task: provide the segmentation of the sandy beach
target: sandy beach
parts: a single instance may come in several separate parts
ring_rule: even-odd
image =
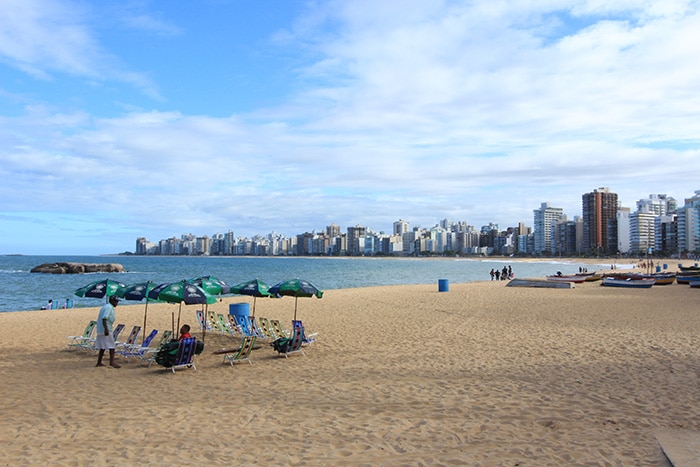
[[[638,290],[601,287],[599,282],[583,283],[572,289],[512,288],[504,282],[451,283],[448,292],[438,292],[437,285],[377,287],[326,291],[323,298],[298,299],[298,316],[319,339],[301,355],[280,358],[267,343],[253,352],[252,363],[231,367],[212,351],[237,345],[235,338],[208,332],[204,352],[195,359],[197,369],[173,373],[155,365],[149,368],[137,362],[122,362],[122,369],[95,368],[95,353],[68,350],[66,336],[80,334],[89,320],[96,318],[100,299],[94,308],[0,314],[0,386],[5,404],[0,429],[6,465],[105,465],[164,464],[209,465],[499,465],[508,466],[615,465],[668,465],[654,433],[659,430],[700,430],[700,348],[698,344],[700,290],[677,284]],[[280,320],[289,326],[294,310],[294,299],[257,299],[256,315]],[[150,304],[148,328],[169,329],[178,305]],[[128,328],[143,322],[144,304],[120,303],[116,319]],[[228,297],[208,309],[227,314],[229,302],[253,302],[246,297]],[[182,321],[192,324],[198,338],[194,306],[182,307]]]

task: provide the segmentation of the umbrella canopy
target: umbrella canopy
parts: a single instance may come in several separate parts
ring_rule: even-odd
[[[172,303],[199,304],[211,304],[216,303],[216,298],[207,293],[200,287],[186,281],[179,281],[167,285],[160,290],[157,297],[160,300]]]
[[[104,279],[89,284],[76,290],[75,295],[82,297],[104,298],[115,295],[120,288],[127,287],[123,283],[109,279]]]
[[[149,299],[148,294],[156,285],[151,281],[141,283],[133,284],[124,286],[117,290],[116,295],[121,298],[128,300],[137,301],[143,300],[144,298]]]
[[[246,295],[254,297],[253,311],[252,316],[255,317],[255,306],[257,297],[270,297],[271,295],[269,291],[270,286],[264,282],[258,279],[253,279],[253,280],[232,286],[230,289],[231,294]]]
[[[181,328],[180,327],[181,306],[183,302],[187,305],[194,304],[202,304],[206,305],[216,303],[216,298],[206,292],[200,287],[185,280],[168,284],[163,284],[157,287],[158,290],[157,299],[171,303],[180,303],[179,313],[178,311],[177,329]],[[151,294],[157,289],[155,287]]]
[[[231,293],[231,287],[222,280],[217,278],[213,276],[204,276],[193,279],[187,281],[200,287],[207,293],[211,295],[222,295]]]
[[[320,299],[322,298],[323,292],[308,281],[299,279],[292,279],[287,281],[281,282],[273,286],[269,290],[269,294],[277,296],[291,296],[295,297],[295,306],[294,319],[296,322],[297,306],[297,299],[300,297],[311,297],[315,296]]]
[[[146,336],[146,332],[148,304],[150,298],[148,294],[156,285],[151,281],[146,281],[148,282],[134,284],[123,287],[117,290],[116,295],[127,300],[139,301],[145,298],[146,300],[144,315],[143,330],[144,328],[143,338],[145,343]]]

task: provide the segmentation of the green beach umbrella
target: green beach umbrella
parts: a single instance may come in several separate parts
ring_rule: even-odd
[[[253,280],[232,286],[230,289],[231,293],[239,295],[245,295],[252,296],[254,299],[252,318],[255,316],[256,297],[269,297],[273,294],[269,293],[270,286],[263,281],[254,278]]]
[[[148,305],[150,298],[148,295],[156,285],[151,281],[146,281],[148,282],[134,284],[123,287],[117,290],[116,295],[127,300],[138,301],[146,299],[144,315],[143,329],[144,331],[143,336],[144,342],[146,338],[146,330]]]
[[[299,279],[292,279],[287,281],[281,282],[273,286],[269,289],[269,293],[274,296],[291,296],[295,297],[295,302],[294,321],[296,321],[297,307],[297,299],[300,297],[311,297],[315,296],[320,299],[322,298],[323,292],[308,281]]]
[[[76,296],[82,297],[103,298],[107,298],[116,294],[119,289],[126,286],[123,283],[109,279],[105,279],[93,282],[85,286],[78,289],[74,292]]]
[[[216,298],[206,292],[200,287],[185,280],[176,282],[163,286],[159,286],[160,290],[157,296],[159,300],[171,303],[179,303],[179,308],[177,324],[177,329],[180,329],[180,319],[182,302],[187,305],[194,304],[205,304],[205,318],[206,316],[206,307],[210,304],[216,303]],[[204,333],[207,331],[205,327]]]

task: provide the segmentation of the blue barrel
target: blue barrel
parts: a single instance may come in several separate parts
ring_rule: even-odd
[[[665,270],[668,269],[668,264],[664,263],[663,265],[663,269]]]
[[[438,282],[438,291],[441,292],[448,292],[449,290],[449,280],[447,279],[439,279]]]
[[[661,266],[656,266],[656,271],[658,274],[661,270]]]
[[[242,303],[233,303],[229,305],[229,313],[234,316],[250,316],[250,304],[244,302]]]

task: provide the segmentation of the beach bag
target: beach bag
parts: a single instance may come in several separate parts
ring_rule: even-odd
[[[292,339],[290,338],[278,338],[270,344],[278,353],[286,353],[287,350],[290,343]]]
[[[196,343],[194,354],[197,355],[201,354],[203,352],[204,348],[204,342],[197,340]]]
[[[179,346],[179,342],[176,340],[170,340],[172,341],[163,344],[160,349],[156,355],[155,360],[156,363],[167,368],[172,367],[177,355],[177,353]]]

